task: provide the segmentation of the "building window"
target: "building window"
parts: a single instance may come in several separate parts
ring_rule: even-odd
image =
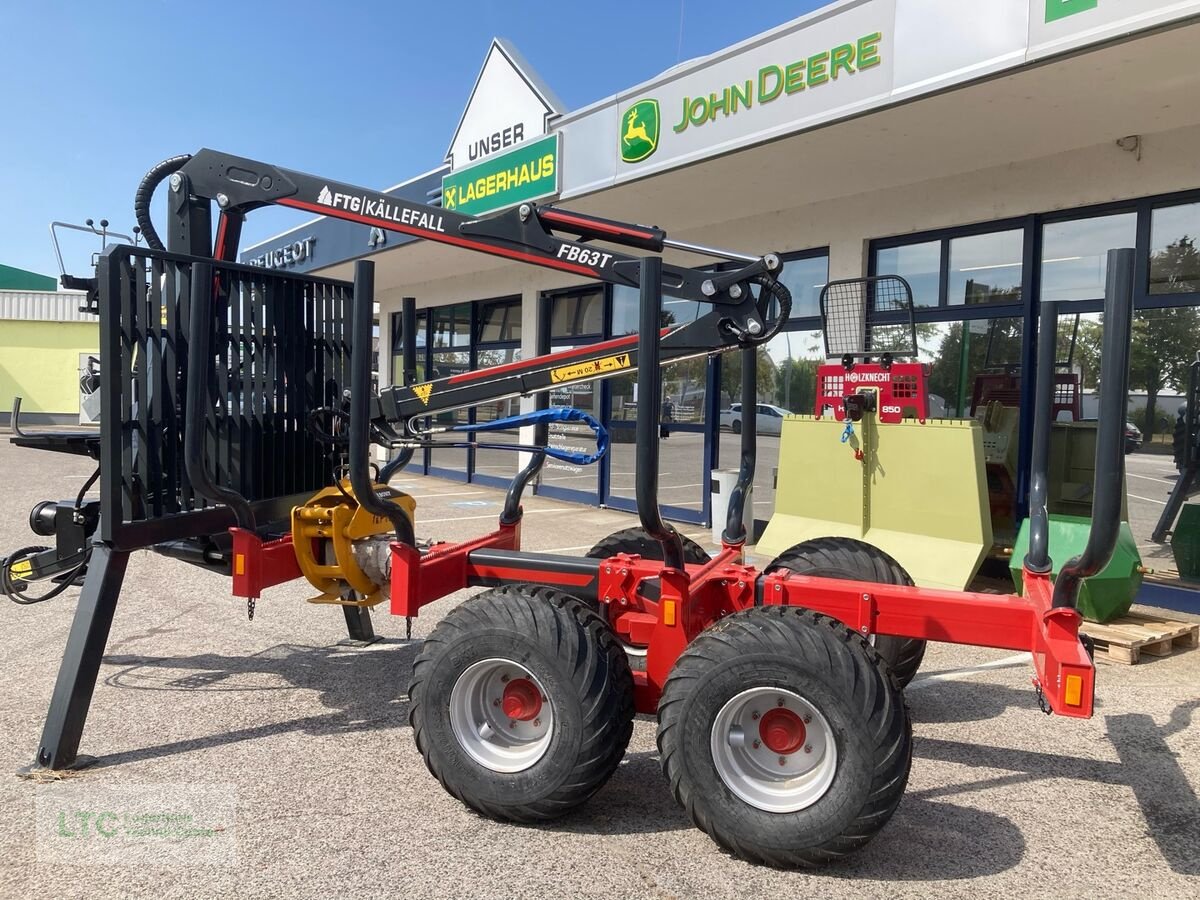
[[[460,347],[469,347],[471,334],[471,303],[464,303],[451,306],[439,307],[432,310],[433,323],[432,330],[432,348],[436,350]]]
[[[480,304],[479,327],[478,342],[485,343],[519,342],[521,338],[521,298],[496,301],[486,301]]]
[[[403,344],[402,313],[396,312],[391,314],[391,339],[392,371],[391,382],[394,386],[403,384]],[[417,351],[416,358],[417,381],[425,380],[424,369],[428,311],[423,310],[417,313],[415,334]]]
[[[602,285],[580,291],[558,294],[553,297],[551,313],[551,338],[555,340],[591,336],[601,336],[603,324],[604,291]]]
[[[907,281],[912,289],[914,307],[939,306],[940,283],[941,241],[930,241],[880,249],[875,252],[875,274],[899,275]]]
[[[1014,316],[951,322],[930,323],[920,326],[918,334],[919,360],[930,366],[928,382],[930,414],[935,417],[971,417],[975,411],[972,407],[979,398],[976,394],[988,383],[979,377],[985,375],[993,381],[993,389],[1006,387],[1012,379],[1012,370],[1020,364],[1023,326],[1021,318]]]
[[[1197,246],[1200,235],[1200,202],[1154,209],[1151,214],[1150,256],[1149,265],[1149,294],[1164,294],[1200,292],[1200,251]]]
[[[613,291],[612,326],[611,333],[614,338],[638,333],[640,326],[640,291],[636,288],[614,284]],[[674,327],[692,323],[712,309],[711,304],[677,298],[664,293],[661,303],[661,319],[663,327]]]
[[[985,303],[1017,303],[1021,301],[1023,233],[1021,229],[1009,230],[954,238],[949,241],[949,267],[947,287],[947,301],[949,305],[969,305]]]
[[[1130,212],[1045,224],[1042,233],[1041,300],[1046,301],[1070,301],[1103,299],[1108,250],[1135,246],[1136,230],[1136,213]]]
[[[792,307],[791,318],[795,319],[819,316],[819,299],[821,291],[829,279],[828,253],[785,260],[783,269],[779,279],[792,294]]]

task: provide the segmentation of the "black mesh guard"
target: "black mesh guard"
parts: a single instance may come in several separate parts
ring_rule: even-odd
[[[124,547],[146,546],[163,541],[216,533],[233,524],[229,510],[198,495],[186,475],[183,446],[186,410],[191,272],[196,262],[212,263],[214,299],[207,401],[199,412],[205,436],[204,466],[218,484],[236,491],[262,510],[264,523],[285,519],[293,498],[304,499],[331,482],[330,451],[304,427],[310,411],[337,403],[349,385],[350,336],[347,315],[354,292],[350,283],[177,255],[121,245],[104,254],[97,269],[100,297],[102,378],[101,457],[101,537]]]
[[[827,357],[879,357],[885,354],[895,357],[916,357],[917,348],[911,288],[905,279],[894,274],[829,282],[820,293],[820,306]]]

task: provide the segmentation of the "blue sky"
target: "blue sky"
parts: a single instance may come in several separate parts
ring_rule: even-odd
[[[119,3],[0,0],[0,27],[5,35],[0,91],[5,128],[0,140],[0,262],[57,276],[48,222],[108,218],[114,230],[128,232],[133,223],[132,198],[139,179],[158,160],[205,146],[364,186],[384,188],[440,164],[493,34],[507,37],[571,110],[630,87],[685,59],[702,56],[824,5],[826,0],[758,0],[736,4],[720,0],[683,0],[671,0],[560,2],[462,0],[458,3],[276,0],[125,0]],[[243,246],[304,221],[296,212],[267,208],[248,217]],[[68,270],[83,275],[98,241],[83,235],[63,243]]]

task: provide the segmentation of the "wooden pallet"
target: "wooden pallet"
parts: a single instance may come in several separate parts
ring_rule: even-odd
[[[1079,630],[1091,637],[1095,644],[1095,656],[1097,660],[1132,665],[1138,663],[1142,653],[1157,657],[1170,656],[1174,651],[1197,647],[1200,642],[1200,624],[1171,620],[1141,612],[1132,612],[1103,625],[1085,621]]]

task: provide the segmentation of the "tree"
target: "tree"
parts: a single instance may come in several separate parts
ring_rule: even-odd
[[[1171,386],[1181,388],[1187,384],[1188,370],[1200,346],[1200,311],[1193,307],[1177,307],[1140,312],[1134,317],[1130,364],[1130,387],[1146,391],[1146,439],[1152,437],[1158,424],[1156,412],[1157,396],[1164,387]]]
[[[1188,293],[1200,290],[1200,252],[1197,248],[1195,239],[1185,234],[1163,250],[1152,254],[1150,261],[1150,284],[1154,293]]]
[[[1200,310],[1194,307],[1175,307],[1137,312],[1133,318],[1131,338],[1129,384],[1132,389],[1146,391],[1147,401],[1144,417],[1146,439],[1151,438],[1158,428],[1157,396],[1166,387],[1182,390],[1186,386],[1189,367],[1200,347]],[[1200,256],[1193,238],[1185,235],[1153,255],[1150,261],[1151,283],[1158,293],[1190,292],[1200,289]],[[1083,370],[1084,387],[1097,389],[1101,354],[1102,322],[1082,322],[1075,357]]]
[[[779,364],[775,392],[775,403],[792,412],[810,414],[814,412],[816,399],[817,371],[820,363],[814,360],[789,358]]]
[[[1079,325],[1072,363],[1079,368],[1081,376],[1081,387],[1085,390],[1094,390],[1098,388],[1103,328],[1099,321],[1083,320]],[[1059,347],[1063,346],[1064,317],[1059,316]],[[1060,349],[1059,358],[1066,359],[1065,354]]]
[[[730,403],[741,401],[741,351],[735,350],[722,355],[720,380],[722,393]],[[764,346],[759,346],[757,350],[757,383],[756,388],[759,400],[771,396],[776,383],[777,367]]]

